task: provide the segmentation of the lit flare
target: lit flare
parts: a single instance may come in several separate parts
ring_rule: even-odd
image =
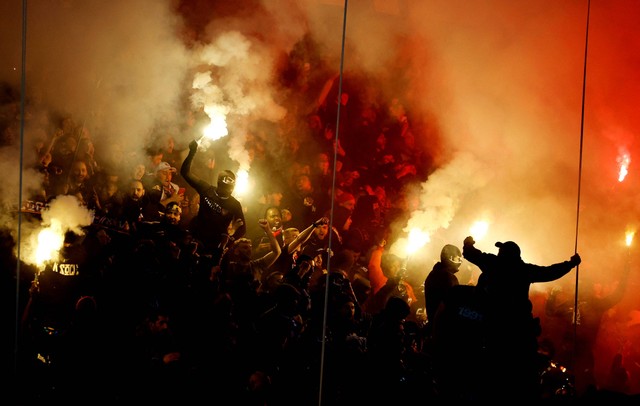
[[[39,267],[43,267],[46,262],[52,260],[58,253],[63,246],[64,242],[64,231],[61,225],[56,222],[49,227],[41,229],[37,237],[37,247],[34,256],[34,263]]]
[[[225,109],[219,106],[205,106],[205,111],[210,119],[210,123],[204,128],[202,137],[198,141],[198,145],[205,139],[211,141],[215,141],[228,135],[228,130],[226,120],[226,113]]]
[[[407,257],[408,257],[414,253],[422,247],[427,243],[430,242],[430,238],[429,234],[417,228],[414,228],[410,230],[407,242],[405,249]]]
[[[619,182],[623,182],[626,177],[627,176],[629,167],[631,160],[630,154],[626,152],[622,152],[620,156],[618,156],[617,161],[619,165],[618,180]]]
[[[471,237],[472,235],[475,241],[479,241],[483,239],[486,235],[488,231],[489,225],[488,221],[483,220],[479,220],[475,222],[474,222],[470,228],[469,230]]]
[[[635,233],[635,231],[627,231],[625,234],[625,242],[628,248],[629,247],[630,247],[632,243]]]

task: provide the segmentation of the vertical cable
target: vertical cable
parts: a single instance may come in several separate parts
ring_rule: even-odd
[[[18,359],[20,322],[21,318],[19,313],[20,305],[20,273],[21,253],[20,249],[21,245],[22,201],[23,169],[23,161],[25,114],[26,64],[27,20],[27,0],[22,0],[22,32],[21,71],[20,112],[20,142],[19,177],[18,204],[18,218],[16,244],[17,248],[15,299],[15,313],[14,342],[13,351],[14,375],[18,381]]]
[[[582,94],[581,117],[580,139],[579,158],[578,185],[577,205],[576,214],[575,244],[574,249],[574,253],[578,253],[578,238],[580,207],[581,187],[582,169],[584,134],[584,119],[586,86],[587,68],[588,44],[590,12],[590,0],[588,0],[587,9],[587,13],[584,56]],[[579,264],[576,268],[574,302],[573,325],[573,355],[570,361],[572,365],[575,357],[577,338],[578,305],[579,301],[578,297],[579,279]]]
[[[322,399],[326,342],[326,333],[328,317],[328,309],[330,282],[330,260],[332,253],[332,243],[334,208],[336,183],[337,153],[337,148],[339,137],[340,109],[341,111],[344,59],[348,0],[345,0],[344,6],[340,65],[339,80],[335,134],[334,144],[333,173],[331,199],[329,229],[327,261],[327,273],[325,277],[325,287],[322,334],[322,344],[320,366],[320,378],[319,387],[318,404],[322,406]]]

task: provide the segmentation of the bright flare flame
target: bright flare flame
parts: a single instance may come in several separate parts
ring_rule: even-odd
[[[228,130],[226,120],[227,109],[220,106],[205,106],[204,110],[210,119],[210,123],[203,131],[203,135],[199,141],[199,143],[205,138],[210,141],[214,141],[228,135]]]
[[[631,159],[629,154],[625,152],[618,156],[617,161],[619,165],[619,168],[618,181],[621,182],[623,181],[628,173],[628,168],[631,161]]]
[[[406,249],[405,247],[407,257],[414,253],[423,246],[430,241],[430,237],[428,233],[424,232],[417,228],[413,228],[409,233],[408,239]]]
[[[625,235],[626,244],[629,248],[631,246],[635,233],[634,231],[627,231]]]
[[[41,267],[48,261],[54,258],[62,247],[64,242],[64,233],[59,225],[52,225],[51,227],[42,229],[39,233],[37,239],[38,243],[35,255],[35,262],[37,266]]]
[[[242,169],[237,172],[235,188],[234,189],[234,195],[238,197],[246,195],[249,191],[249,175],[247,171]]]
[[[479,241],[483,239],[486,235],[488,231],[489,226],[488,222],[483,220],[480,220],[473,223],[469,230],[471,236],[473,236],[474,240]]]

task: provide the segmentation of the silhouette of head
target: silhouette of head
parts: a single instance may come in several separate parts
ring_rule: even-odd
[[[391,296],[386,302],[384,310],[390,318],[398,320],[402,320],[409,316],[410,312],[410,306],[407,301],[400,297],[396,296]]]
[[[389,279],[395,282],[397,282],[405,276],[406,269],[403,269],[403,260],[398,256],[394,254],[388,253],[383,253],[381,260],[381,266],[383,274]]]
[[[461,250],[457,247],[451,244],[447,244],[442,248],[440,256],[440,261],[448,267],[455,268],[459,268],[462,262],[462,255]]]
[[[235,175],[232,171],[228,170],[224,170],[219,173],[217,183],[217,192],[219,196],[224,197],[229,197],[233,193],[236,183],[236,179]]]
[[[520,248],[515,242],[511,241],[505,242],[495,242],[495,246],[499,248],[498,257],[503,258],[509,260],[520,260],[521,252]]]

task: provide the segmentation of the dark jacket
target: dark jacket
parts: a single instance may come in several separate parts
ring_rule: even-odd
[[[228,231],[228,227],[233,221],[242,220],[242,225],[236,229],[232,237],[234,240],[243,237],[246,232],[246,228],[243,210],[239,201],[234,196],[223,197],[218,195],[216,187],[198,178],[191,173],[191,165],[196,152],[191,150],[182,165],[180,172],[185,181],[200,195],[200,204],[198,212],[192,219],[189,225],[189,230],[194,237],[198,239],[206,251],[212,251],[217,250],[219,245],[223,242]]]
[[[431,271],[427,276],[424,283],[425,306],[427,314],[427,320],[431,322],[431,321],[435,320],[435,314],[440,304],[447,295],[451,287],[459,285],[459,282],[457,278],[453,273],[449,271],[444,263],[439,261],[434,266]]]

